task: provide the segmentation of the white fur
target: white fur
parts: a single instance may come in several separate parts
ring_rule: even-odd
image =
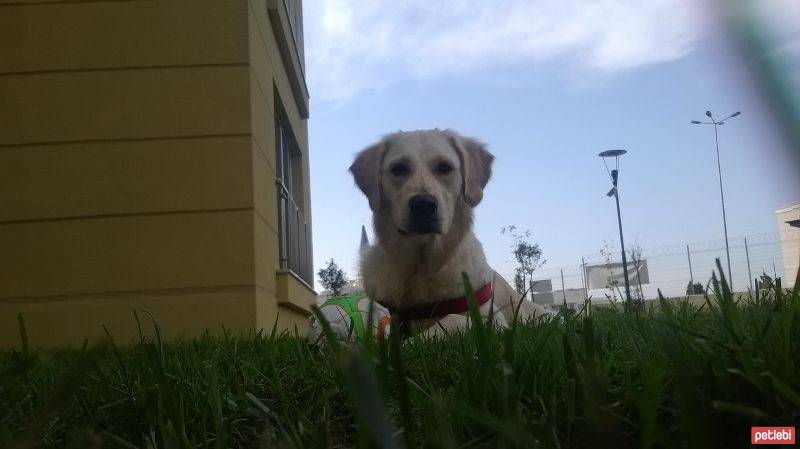
[[[365,289],[369,297],[391,307],[402,308],[456,298],[464,295],[462,272],[466,272],[475,290],[492,281],[494,289],[495,322],[502,327],[512,320],[515,308],[519,304],[519,319],[526,320],[544,313],[543,309],[527,301],[520,303],[520,297],[501,276],[489,266],[481,245],[473,232],[473,208],[481,201],[483,189],[490,176],[493,157],[480,142],[459,135],[452,131],[426,130],[393,133],[360,153],[351,167],[356,182],[370,201],[376,238],[374,245],[362,252],[360,268]],[[421,192],[437,198],[441,233],[420,235],[402,233],[408,226],[408,199]],[[443,316],[437,323],[432,320],[423,320],[420,324],[432,333],[462,329],[468,325],[467,314]],[[410,174],[400,177],[392,175],[391,168],[396,162],[410,166]],[[434,167],[443,161],[453,167],[452,173],[443,175],[434,171]],[[491,310],[491,301],[481,306],[481,313],[488,317]]]

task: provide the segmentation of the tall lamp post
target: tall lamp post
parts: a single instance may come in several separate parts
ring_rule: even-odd
[[[718,132],[719,126],[724,125],[726,120],[733,118],[741,114],[740,110],[720,120],[714,119],[711,111],[706,111],[705,115],[709,118],[710,121],[706,122],[695,120],[691,120],[690,123],[696,125],[714,125],[716,152],[717,159],[720,194],[721,198],[724,233],[725,243],[728,274],[728,282],[732,290],[731,262],[730,257],[728,236],[726,215],[723,185],[721,170],[719,147]]]
[[[622,258],[622,269],[624,277],[626,297],[626,309],[632,310],[632,301],[630,291],[630,284],[627,269],[627,259],[625,251],[618,192],[619,157],[627,153],[627,150],[617,149],[615,150],[608,150],[602,152],[598,155],[602,158],[608,172],[609,169],[605,160],[609,158],[614,158],[615,162],[615,168],[609,172],[612,182],[612,188],[607,194],[608,197],[615,197],[619,230]]]

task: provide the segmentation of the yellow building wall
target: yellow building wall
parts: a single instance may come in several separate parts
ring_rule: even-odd
[[[207,330],[218,334],[224,327],[244,334],[272,325],[277,319],[282,328],[303,328],[314,291],[296,280],[289,297],[278,297],[278,235],[277,194],[275,189],[274,90],[281,97],[302,151],[305,168],[305,213],[310,221],[307,124],[297,108],[268,15],[270,5],[266,1],[160,0],[89,2],[0,2],[0,200],[0,349],[18,345],[17,315],[22,312],[32,345],[78,344],[103,338],[105,325],[119,344],[129,342],[139,334],[132,310],[148,310],[168,337],[191,337]]]
[[[248,21],[249,37],[252,144],[253,154],[253,201],[255,212],[254,227],[255,231],[257,303],[257,327],[271,329],[277,319],[273,308],[277,309],[279,328],[292,330],[296,326],[302,334],[307,328],[306,318],[316,296],[311,287],[290,272],[276,272],[279,251],[275,148],[275,92],[279,95],[300,150],[303,167],[303,196],[294,199],[303,210],[307,221],[311,222],[309,167],[309,153],[307,121],[299,109],[275,34],[280,33],[271,26],[270,14],[281,14],[285,20],[284,11],[277,0],[250,0]],[[282,288],[278,285],[287,286],[291,288]],[[300,101],[307,102],[307,98]]]

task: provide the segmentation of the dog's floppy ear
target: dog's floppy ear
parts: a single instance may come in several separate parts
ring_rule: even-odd
[[[352,174],[357,185],[362,192],[367,196],[371,210],[375,212],[379,211],[381,206],[381,166],[386,145],[384,140],[365,149],[359,153],[349,169]]]
[[[491,176],[491,166],[494,159],[493,155],[487,151],[484,144],[472,138],[465,138],[451,131],[447,135],[450,144],[454,147],[460,158],[461,166],[464,202],[471,207],[476,207],[482,199],[483,191]]]

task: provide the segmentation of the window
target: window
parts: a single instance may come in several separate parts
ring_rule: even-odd
[[[275,128],[276,142],[276,181],[278,200],[279,246],[279,261],[281,270],[290,270],[310,285],[313,285],[313,269],[311,261],[311,231],[302,208],[305,190],[303,178],[301,154],[285,114],[276,100]]]

